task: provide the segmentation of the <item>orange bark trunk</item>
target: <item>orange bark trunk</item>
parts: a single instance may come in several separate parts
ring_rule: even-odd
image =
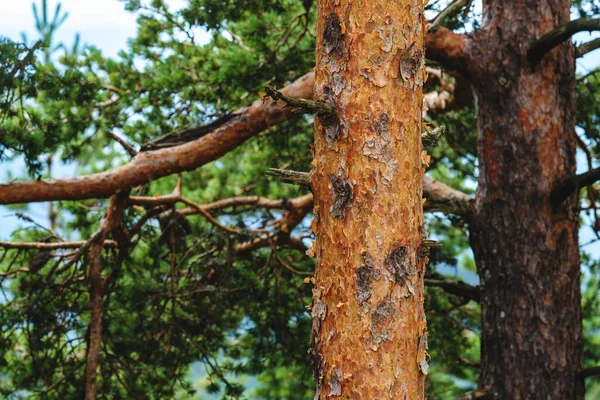
[[[315,154],[311,182],[315,196],[315,221],[313,226],[317,239],[312,250],[317,257],[316,278],[313,302],[313,333],[311,349],[318,398],[338,397],[356,399],[419,399],[424,397],[424,385],[428,367],[426,358],[427,334],[423,302],[424,292],[423,283],[426,255],[419,249],[425,236],[422,205],[423,178],[421,136],[424,19],[422,1],[324,1],[319,1],[318,13],[315,100],[329,102],[335,108],[335,116],[315,117]]]

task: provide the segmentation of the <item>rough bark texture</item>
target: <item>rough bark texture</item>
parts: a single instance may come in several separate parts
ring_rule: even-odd
[[[316,283],[313,292],[313,328],[311,354],[317,387],[316,399],[334,397],[354,399],[423,399],[425,376],[427,372],[427,334],[423,303],[423,279],[426,256],[418,250],[424,235],[422,203],[423,173],[421,161],[421,130],[424,20],[422,1],[333,1],[321,0],[318,6],[315,100],[329,101],[337,111],[334,118],[315,118],[315,158],[311,175],[311,184],[315,197],[315,216],[313,228],[318,238],[311,251],[317,256]]]
[[[572,45],[568,43],[557,46],[533,71],[527,60],[527,49],[536,39],[569,20],[569,1],[563,0],[484,0],[483,25],[470,42],[471,70],[475,90],[478,118],[479,185],[471,223],[471,241],[479,271],[482,293],[481,302],[482,314],[480,386],[490,399],[583,399],[583,384],[575,378],[582,365],[583,354],[580,299],[580,281],[578,237],[578,214],[569,200],[556,209],[552,208],[550,193],[564,178],[575,173],[574,92],[574,58]]]

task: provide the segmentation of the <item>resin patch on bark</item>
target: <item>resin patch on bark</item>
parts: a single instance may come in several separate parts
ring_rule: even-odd
[[[333,174],[328,174],[331,181],[331,185],[333,193],[333,198],[334,202],[330,210],[332,216],[336,218],[343,219],[344,217],[344,211],[350,201],[352,193],[352,187],[348,181],[344,179],[339,178]]]
[[[398,284],[405,285],[407,280],[413,272],[411,261],[406,247],[400,246],[392,251],[387,257],[384,264],[386,269],[390,274],[393,281]]]

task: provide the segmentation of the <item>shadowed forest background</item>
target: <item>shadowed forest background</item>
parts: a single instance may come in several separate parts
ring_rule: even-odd
[[[286,183],[269,169],[307,172],[311,170],[314,117],[285,107],[270,112],[264,86],[271,85],[294,97],[311,98],[316,41],[316,1],[274,0],[246,1],[192,0],[185,2],[124,0],[119,3],[137,18],[137,33],[115,57],[104,57],[102,49],[77,37],[68,46],[55,39],[70,10],[44,1],[34,4],[31,20],[37,33],[0,39],[0,156],[1,193],[14,183],[32,181],[31,189],[15,195],[0,208],[0,350],[0,398],[82,398],[94,317],[90,309],[90,271],[100,262],[101,341],[98,364],[98,398],[198,399],[211,398],[302,399],[314,397],[314,381],[308,353],[312,328],[311,307],[315,262],[310,255],[313,198],[307,185]],[[431,248],[425,281],[429,353],[426,393],[429,399],[454,399],[468,391],[477,392],[480,367],[481,303],[480,279],[469,240],[472,202],[478,186],[478,130],[472,78],[455,61],[426,52],[427,81],[423,82],[425,131],[446,128],[438,144],[426,142],[425,220],[429,238],[444,245]],[[598,210],[598,185],[594,181],[570,191],[569,210],[579,215],[584,374],[587,399],[600,398],[600,297],[600,222]],[[600,60],[591,47],[584,66],[579,62],[574,90],[576,99],[577,173],[597,169],[600,140]],[[132,171],[148,182],[114,190],[122,179],[108,176],[85,187],[88,175],[130,165],[156,150],[181,158],[193,153],[177,153],[179,147],[204,138],[212,146],[205,159],[186,159],[180,173]],[[482,5],[475,1],[439,1],[425,5],[425,17],[439,31],[468,35],[482,27]],[[50,199],[34,182],[80,175],[83,196],[66,191]],[[600,5],[593,1],[571,1],[571,18],[600,18]],[[231,144],[209,138],[230,128],[248,137],[246,142]],[[581,34],[574,43],[594,42],[595,35]],[[107,212],[121,214],[111,229]]]

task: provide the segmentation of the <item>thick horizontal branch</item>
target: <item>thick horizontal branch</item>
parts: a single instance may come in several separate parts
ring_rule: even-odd
[[[563,181],[552,191],[550,196],[551,202],[554,207],[558,207],[564,201],[572,194],[579,191],[582,188],[590,185],[600,180],[600,168],[596,168],[585,173],[569,177]]]
[[[9,204],[67,200],[79,200],[95,198],[107,198],[118,191],[138,186],[171,174],[193,170],[219,158],[261,132],[289,118],[293,113],[293,108],[280,106],[276,101],[268,102],[257,100],[252,105],[243,108],[234,113],[220,126],[213,126],[211,132],[205,132],[201,128],[193,128],[161,139],[160,143],[154,142],[148,144],[144,149],[160,148],[158,150],[140,152],[128,163],[120,167],[96,174],[56,180],[41,180],[0,184],[0,204]],[[426,35],[427,56],[449,69],[456,68],[460,69],[466,66],[465,37],[443,28],[439,28]],[[309,99],[313,97],[314,72],[310,72],[282,89],[281,93],[290,98],[302,98]],[[196,135],[200,131],[202,136],[197,139],[180,145],[182,138],[188,138],[187,132]]]
[[[423,176],[423,195],[427,200],[423,207],[425,211],[434,212],[445,212],[464,216],[468,215],[471,198],[466,194],[428,176]],[[293,184],[310,187],[310,177],[308,172],[304,172],[275,169],[271,169],[267,174],[274,177],[275,180],[285,183]]]
[[[528,62],[532,68],[536,67],[546,54],[550,52],[554,48],[570,38],[573,35],[579,32],[600,30],[600,19],[583,18],[581,19],[571,21],[552,31],[545,34],[530,47],[527,53]]]
[[[576,375],[580,379],[584,379],[597,376],[600,376],[600,366],[594,366],[596,367],[591,367],[585,368]]]
[[[423,195],[427,200],[424,206],[424,210],[432,212],[445,212],[463,216],[468,216],[471,201],[471,197],[465,193],[451,187],[426,175],[423,178]]]
[[[480,292],[479,287],[470,285],[461,281],[447,279],[443,275],[432,272],[427,272],[425,276],[425,284],[428,286],[438,287],[442,289],[446,292],[463,298],[477,302],[480,300]]]
[[[600,48],[600,37],[589,42],[583,44],[577,47],[575,51],[575,56],[576,58],[580,58],[589,53],[595,50]]]
[[[63,200],[77,200],[93,198],[106,198],[119,190],[134,187],[176,173],[193,170],[209,162],[216,160],[266,129],[289,118],[293,109],[280,107],[275,101],[265,103],[261,100],[257,100],[251,105],[237,111],[233,117],[223,125],[194,141],[178,146],[147,152],[140,153],[127,164],[111,170],[86,176],[54,180],[39,180],[27,182],[18,182],[0,185],[0,204],[8,204]],[[287,96],[297,98],[311,98],[313,89],[314,73],[309,73],[281,90]]]
[[[464,77],[469,80],[471,76],[470,67],[470,56],[467,47],[468,38],[464,35],[455,33],[448,29],[443,27],[439,27],[429,31],[425,37],[425,42],[426,58],[439,63],[446,69],[456,71]]]

